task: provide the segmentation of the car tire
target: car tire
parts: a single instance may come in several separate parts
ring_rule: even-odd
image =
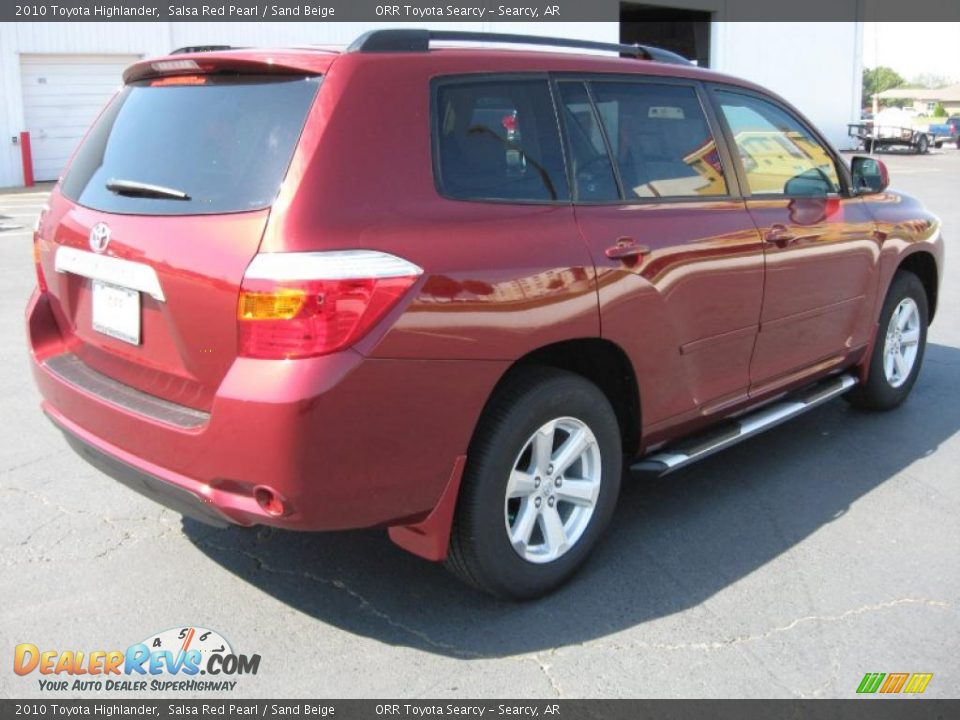
[[[550,368],[523,368],[509,376],[488,403],[472,441],[454,519],[446,565],[456,576],[475,588],[501,598],[524,600],[544,595],[568,580],[585,560],[610,522],[619,493],[623,457],[620,431],[613,407],[597,386],[577,374]],[[560,468],[574,454],[573,462]]]
[[[917,154],[926,154],[929,150],[929,141],[926,135],[921,135],[918,139],[915,148]]]
[[[894,276],[881,312],[866,382],[855,388],[845,396],[855,406],[865,410],[878,411],[890,410],[900,405],[909,394],[917,378],[924,356],[927,335],[928,313],[928,302],[924,286],[916,275],[907,271],[900,271]]]

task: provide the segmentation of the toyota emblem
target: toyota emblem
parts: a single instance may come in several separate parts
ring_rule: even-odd
[[[94,252],[101,253],[107,248],[111,238],[111,231],[108,225],[102,222],[96,224],[91,230],[89,236],[89,245]]]

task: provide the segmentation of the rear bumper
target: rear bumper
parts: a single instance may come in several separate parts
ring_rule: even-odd
[[[441,498],[458,458],[465,455],[471,434],[487,397],[507,365],[498,361],[434,361],[371,359],[352,351],[290,362],[236,358],[216,393],[209,414],[159,405],[140,392],[84,371],[61,338],[45,295],[35,293],[26,309],[33,375],[43,397],[43,409],[83,457],[111,476],[159,502],[207,523],[264,524],[291,529],[330,530],[415,523],[429,516]],[[269,514],[255,499],[256,488],[267,488],[284,502],[282,515]]]
[[[158,468],[152,468],[155,475],[148,472],[142,462],[115,448],[105,449],[104,444],[45,404],[44,411],[48,417],[61,431],[71,448],[96,468],[131,489],[185,516],[216,527],[226,527],[232,523],[249,524],[256,521],[257,514],[229,502],[217,502],[217,498],[203,496],[210,489],[183,476],[175,476]],[[230,516],[225,511],[224,506],[234,506]]]

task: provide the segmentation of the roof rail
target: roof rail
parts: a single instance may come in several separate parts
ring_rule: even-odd
[[[228,45],[201,45],[181,47],[171,51],[170,55],[193,53],[213,52],[236,49]]]
[[[691,65],[691,61],[671,51],[654,46],[621,44],[529,35],[459,31],[436,31],[416,29],[382,29],[369,31],[360,36],[347,48],[348,52],[376,53],[391,52],[425,52],[429,50],[431,41],[519,44],[554,47],[585,49],[613,52],[643,59],[672,64]]]

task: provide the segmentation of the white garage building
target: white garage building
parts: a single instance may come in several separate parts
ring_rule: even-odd
[[[35,180],[55,180],[87,127],[119,86],[123,68],[139,58],[165,54],[175,48],[192,45],[275,46],[317,44],[348,44],[359,34],[383,23],[124,23],[0,23],[0,188],[23,184],[19,133],[30,131]],[[729,22],[736,0],[702,0],[696,4],[709,9],[677,11],[670,23],[647,18],[649,5],[621,4],[620,23],[443,23],[443,29],[508,32],[582,38],[610,42],[642,42],[671,48],[712,68],[755,81],[783,95],[807,114],[838,147],[846,147],[846,124],[858,116],[861,105],[862,25],[857,14],[858,0],[836,0],[833,11],[847,21],[814,23]]]

